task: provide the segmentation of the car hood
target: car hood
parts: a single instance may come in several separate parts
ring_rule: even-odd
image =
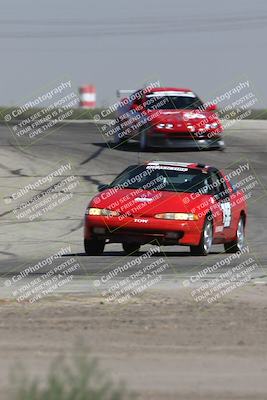
[[[214,199],[211,195],[207,195],[195,193],[171,192],[163,191],[153,191],[138,189],[120,189],[110,188],[100,193],[91,200],[90,207],[104,208],[119,212],[122,214],[132,216],[152,216],[158,213],[169,212],[195,212],[200,203],[209,205],[214,203]],[[202,207],[200,211],[204,211]]]

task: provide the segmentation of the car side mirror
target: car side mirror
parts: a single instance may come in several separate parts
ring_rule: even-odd
[[[131,106],[131,109],[134,110],[139,110],[137,109],[141,106],[135,102],[133,102]]]
[[[101,192],[109,188],[109,185],[107,184],[99,184],[97,188],[99,192]]]
[[[140,111],[144,108],[143,104],[142,99],[136,99],[132,102],[131,107],[132,110]]]
[[[206,111],[216,111],[217,109],[217,105],[215,104],[210,104],[206,109]]]

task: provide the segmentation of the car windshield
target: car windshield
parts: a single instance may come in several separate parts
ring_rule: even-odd
[[[169,95],[164,93],[153,93],[146,96],[145,105],[146,109],[165,109],[169,110],[176,109],[197,109],[203,105],[200,99],[193,94],[189,95],[183,94],[185,95]]]
[[[178,192],[199,193],[206,194],[211,193],[209,175],[197,169],[189,169],[184,167],[152,165],[142,166],[134,165],[129,167],[118,176],[111,184],[109,188],[141,189],[148,190]]]

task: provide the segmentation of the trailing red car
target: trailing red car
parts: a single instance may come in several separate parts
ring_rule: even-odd
[[[125,143],[130,139],[139,141],[141,151],[144,151],[151,147],[170,148],[179,147],[177,148],[220,149],[224,149],[224,142],[221,135],[223,131],[222,125],[215,111],[217,106],[213,104],[204,105],[200,99],[189,89],[183,88],[172,88],[168,87],[162,88],[146,88],[136,91],[127,98],[121,100],[117,109],[116,122],[117,123],[114,135],[114,142],[116,146]]]
[[[84,242],[85,252],[89,255],[100,255],[103,251],[106,243],[121,243],[126,253],[132,253],[139,250],[140,246],[152,242],[161,245],[177,245],[190,246],[192,255],[207,255],[210,251],[212,244],[224,244],[226,252],[236,252],[242,249],[244,242],[245,228],[247,217],[247,207],[243,193],[235,190],[228,178],[216,168],[200,164],[152,161],[142,165],[132,165],[125,170],[109,185],[103,185],[99,187],[100,192],[90,202],[86,211],[84,233]]]

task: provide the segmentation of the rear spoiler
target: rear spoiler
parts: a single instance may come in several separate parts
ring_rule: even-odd
[[[137,91],[135,90],[137,89],[118,89],[116,92],[117,98],[119,99],[123,96],[131,94]]]

